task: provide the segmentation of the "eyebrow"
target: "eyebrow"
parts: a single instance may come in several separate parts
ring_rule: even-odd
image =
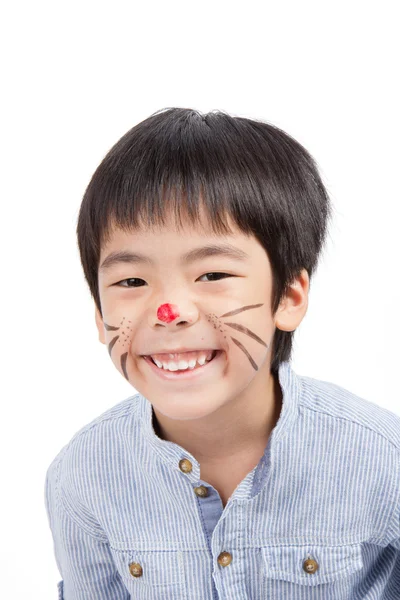
[[[182,255],[180,259],[180,264],[188,264],[214,256],[220,256],[240,261],[244,261],[251,258],[246,252],[230,244],[226,243],[221,245],[209,245],[195,248]],[[127,250],[111,252],[104,260],[101,265],[99,271],[104,272],[121,263],[136,264],[146,264],[150,266],[155,266],[155,261],[148,256],[138,252],[134,252]]]

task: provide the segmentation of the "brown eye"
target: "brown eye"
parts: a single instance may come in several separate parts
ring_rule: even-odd
[[[122,283],[127,282],[135,282],[140,281],[144,282],[144,280],[143,279],[135,278],[129,278],[120,281],[113,285],[124,287],[141,287],[143,286],[133,285],[121,285]]]
[[[227,277],[233,277],[233,275],[228,274],[224,273],[214,272],[209,272],[211,273],[207,273],[201,276],[199,279],[201,279],[201,277],[204,277],[210,275],[222,276],[221,279]],[[218,281],[219,279],[214,280],[213,278],[212,281]]]

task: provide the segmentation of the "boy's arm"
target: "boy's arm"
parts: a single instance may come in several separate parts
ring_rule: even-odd
[[[53,539],[56,562],[62,578],[58,585],[58,600],[110,600],[128,600],[130,596],[121,579],[112,557],[108,543],[78,526],[75,521],[66,511],[60,497],[60,490],[58,486],[58,461],[54,460],[46,473],[45,492],[45,503],[50,527]]]

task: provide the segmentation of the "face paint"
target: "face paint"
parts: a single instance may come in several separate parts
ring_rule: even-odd
[[[220,318],[231,317],[241,312],[263,306],[262,304],[248,305],[223,314],[218,317],[214,313],[210,313],[208,321],[213,323],[215,329],[219,326],[226,325],[238,331],[247,335],[265,347],[270,347],[263,340],[252,331],[240,324],[233,322],[219,322]],[[176,305],[172,305],[167,303],[160,306],[157,312],[158,319],[167,322],[171,322],[176,318],[180,316]],[[251,355],[242,343],[237,339],[230,336],[232,340],[241,351],[245,354],[253,368],[257,371],[258,367]],[[128,352],[124,352],[120,358],[121,364],[121,368],[126,379],[129,381],[126,367]],[[113,348],[121,335],[117,335],[108,343],[108,351],[110,356]],[[118,331],[120,327],[109,325],[103,321],[106,331]],[[121,326],[126,318],[124,316],[119,326]],[[131,327],[126,326],[128,330]],[[127,342],[128,335],[125,339]],[[221,333],[224,330],[220,329]]]
[[[119,336],[115,336],[108,345],[108,350],[110,357],[111,355],[111,351],[114,345],[119,338]]]
[[[157,318],[162,321],[168,323],[174,320],[179,317],[179,311],[177,306],[167,303],[165,303],[158,308],[157,313]]]
[[[127,352],[121,355],[121,367],[123,371],[125,378],[126,378],[128,382],[129,380],[126,368],[126,364],[127,360],[128,352]]]
[[[255,340],[267,348],[270,346],[267,344],[253,332],[247,328],[237,323],[228,322],[224,322],[224,325],[227,325],[247,335]],[[237,309],[224,314],[219,317],[211,313],[211,318],[214,322],[218,319],[235,315],[245,310],[256,308],[264,305],[262,304],[258,304],[254,305],[248,305],[241,308]],[[257,365],[247,350],[240,341],[235,338],[231,337],[232,341],[242,350],[247,357],[254,369],[259,370]],[[218,326],[214,324],[214,329]]]
[[[120,358],[122,371],[128,382],[129,380],[126,368],[126,364],[127,360],[128,352],[124,352]],[[112,349],[118,340],[121,335],[117,335],[111,340],[107,346],[110,357]],[[119,327],[109,325],[103,321],[105,329],[108,331],[117,331],[121,328]],[[125,318],[124,316],[120,324],[121,326]],[[131,329],[128,325],[126,329]],[[126,335],[125,341],[128,339]],[[124,334],[124,331],[121,332]],[[129,323],[132,321],[128,321]]]

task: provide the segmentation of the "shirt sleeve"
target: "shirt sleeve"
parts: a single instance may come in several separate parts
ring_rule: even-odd
[[[400,551],[400,451],[398,454],[398,467],[396,477],[396,483],[395,490],[396,488],[395,499],[395,508],[393,518],[391,522],[390,533],[390,539],[391,537],[390,545]]]
[[[58,582],[58,600],[109,600],[128,600],[130,596],[122,581],[110,551],[109,544],[99,537],[89,533],[90,529],[85,530],[67,513],[60,497],[60,490],[58,486],[58,461],[55,459],[47,471],[45,485],[45,502],[49,525],[53,539],[55,558],[62,580]]]

